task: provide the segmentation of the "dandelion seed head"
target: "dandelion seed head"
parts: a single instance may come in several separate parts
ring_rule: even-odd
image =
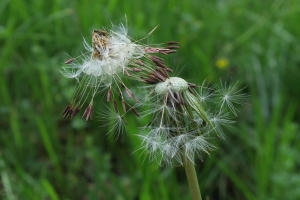
[[[134,40],[128,36],[126,27],[122,23],[118,26],[113,26],[113,30],[98,30],[96,29],[92,31],[92,42],[91,46],[84,38],[84,46],[87,52],[83,53],[79,56],[70,59],[65,62],[66,66],[64,66],[61,72],[66,78],[73,78],[77,80],[77,86],[74,92],[72,99],[63,115],[66,118],[72,118],[80,109],[86,101],[89,101],[92,106],[94,97],[100,93],[107,91],[107,102],[111,99],[121,99],[124,114],[127,110],[126,105],[131,107],[126,101],[123,95],[124,89],[129,98],[133,98],[135,102],[139,102],[138,98],[133,93],[125,84],[125,79],[129,79],[138,82],[146,82],[143,78],[143,74],[154,73],[165,76],[167,72],[157,69],[157,65],[163,66],[163,59],[153,55],[153,54],[160,53],[166,54],[173,53],[169,49],[156,45],[159,47],[152,47],[149,45],[144,45],[141,41],[147,38],[155,29],[149,33],[146,37],[139,40]],[[133,107],[131,111],[135,112],[136,115],[140,116]],[[154,58],[158,62],[154,63]],[[92,119],[92,117],[88,117],[88,119]],[[121,98],[114,98],[119,96]]]
[[[233,123],[231,113],[236,114],[232,104],[238,103],[237,100],[243,100],[244,96],[240,94],[241,91],[237,85],[229,86],[225,85],[220,87],[213,86],[209,87],[204,83],[200,86],[190,83],[179,77],[173,77],[161,76],[155,73],[151,73],[146,80],[151,86],[146,89],[152,97],[145,98],[146,104],[153,108],[147,113],[153,116],[146,136],[150,145],[150,140],[159,138],[159,148],[151,149],[151,151],[147,151],[148,146],[141,146],[152,158],[156,157],[159,162],[163,162],[171,165],[175,163],[183,164],[183,157],[193,162],[196,157],[202,159],[203,154],[209,154],[215,147],[210,144],[208,136],[212,133],[219,137],[224,139],[225,135],[223,129],[224,126],[231,126]]]
[[[100,30],[94,30],[92,33],[92,41],[93,43],[92,48],[84,39],[84,45],[87,51],[91,53],[91,56],[83,56],[82,63],[74,63],[72,67],[77,70],[69,74],[65,74],[68,78],[79,76],[83,73],[87,75],[92,75],[96,77],[108,75],[121,74],[133,59],[137,59],[142,57],[146,54],[144,46],[133,42],[128,38],[126,29],[122,28],[115,31],[111,29],[108,33]]]

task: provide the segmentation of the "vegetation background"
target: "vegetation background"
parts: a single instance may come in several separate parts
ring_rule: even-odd
[[[183,167],[160,167],[155,163],[148,163],[146,158],[138,153],[132,153],[141,143],[135,135],[146,119],[137,119],[133,116],[129,119],[128,133],[117,140],[106,135],[107,131],[98,120],[86,122],[79,117],[72,120],[62,120],[61,112],[67,104],[75,86],[74,80],[63,78],[59,70],[69,55],[78,55],[83,49],[82,36],[91,42],[91,31],[123,22],[126,14],[128,23],[129,35],[135,38],[141,38],[151,31],[157,24],[161,25],[153,34],[149,43],[159,43],[172,40],[180,41],[181,50],[167,59],[168,63],[181,72],[181,76],[195,83],[201,84],[203,80],[214,83],[229,81],[232,77],[248,87],[244,90],[251,95],[248,104],[241,107],[238,121],[233,127],[226,130],[226,140],[214,139],[214,143],[218,148],[208,156],[196,161],[198,176],[204,199],[263,199],[300,199],[300,155],[299,125],[300,79],[300,0],[216,0],[168,1],[162,0],[152,1],[116,0],[104,1],[98,0],[82,1],[0,0],[0,9],[0,171],[1,175],[0,198],[10,200],[39,200],[43,199],[62,200],[90,199],[145,200],[191,199]]]

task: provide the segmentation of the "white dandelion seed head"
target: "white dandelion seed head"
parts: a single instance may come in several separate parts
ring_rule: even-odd
[[[246,95],[240,94],[241,90],[237,84],[226,86],[217,87],[213,86],[209,87],[204,83],[196,91],[197,86],[178,77],[171,77],[162,82],[152,85],[147,88],[149,92],[149,97],[145,98],[147,105],[151,108],[148,112],[153,116],[150,122],[147,126],[150,129],[145,137],[147,138],[148,145],[144,146],[145,152],[148,152],[151,158],[156,158],[161,165],[162,160],[166,164],[174,164],[174,162],[181,164],[187,159],[194,163],[194,158],[201,158],[205,154],[209,154],[215,147],[209,143],[209,134],[214,133],[213,138],[217,137],[225,138],[222,127],[231,125],[235,122],[231,120],[236,110],[232,104],[239,103],[246,98]],[[152,148],[149,151],[149,143]],[[225,109],[228,105],[229,109]],[[153,141],[150,139],[156,139]]]
[[[157,84],[155,88],[155,92],[159,95],[161,95],[165,94],[169,91],[176,92],[180,92],[180,93],[185,91],[188,90],[188,86],[189,88],[187,81],[184,80],[184,79],[177,77],[171,77],[162,82]]]
[[[168,49],[159,47],[155,48],[142,44],[141,41],[148,37],[135,41],[127,35],[127,30],[123,24],[117,26],[113,26],[113,30],[93,30],[92,35],[92,42],[91,46],[85,39],[83,43],[87,52],[86,52],[65,62],[66,66],[65,65],[61,71],[62,75],[68,78],[74,78],[78,81],[71,100],[67,109],[65,112],[64,117],[74,117],[87,100],[89,100],[92,105],[94,97],[100,93],[107,91],[107,102],[119,94],[122,101],[123,110],[126,110],[126,105],[128,104],[124,99],[123,90],[125,90],[129,98],[133,98],[135,102],[139,102],[139,100],[125,84],[123,80],[127,79],[134,80],[135,83],[143,81],[142,76],[156,69],[152,59],[152,54],[159,53],[162,49],[166,52],[171,51]],[[148,51],[150,47],[153,51]],[[154,57],[158,59],[160,57]]]
[[[101,39],[97,42],[93,41],[93,47],[91,46],[84,39],[84,46],[85,48],[91,56],[88,56],[84,53],[81,58],[83,62],[75,62],[71,64],[71,67],[69,66],[63,68],[64,70],[63,75],[68,78],[77,78],[82,75],[89,75],[97,77],[103,76],[103,80],[108,79],[105,77],[110,76],[119,75],[123,73],[126,67],[131,63],[133,59],[137,59],[142,58],[145,54],[145,49],[143,45],[137,44],[131,41],[127,34],[126,28],[121,24],[120,27],[115,30],[109,30],[106,36],[97,36]],[[94,35],[97,30],[93,30],[93,37]]]

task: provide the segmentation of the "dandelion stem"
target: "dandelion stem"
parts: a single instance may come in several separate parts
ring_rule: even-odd
[[[198,182],[197,175],[196,173],[194,164],[190,160],[183,156],[184,158],[184,165],[186,174],[188,181],[189,186],[192,198],[192,200],[202,200],[201,195],[200,188]]]

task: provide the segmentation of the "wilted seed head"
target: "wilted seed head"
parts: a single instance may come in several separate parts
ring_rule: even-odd
[[[208,141],[209,134],[213,134],[219,137],[224,138],[222,126],[228,126],[233,123],[232,118],[229,112],[225,110],[225,100],[219,105],[220,96],[223,94],[219,88],[214,87],[208,87],[204,84],[197,86],[179,77],[165,77],[165,80],[162,80],[154,73],[148,75],[146,82],[151,85],[148,91],[150,98],[146,98],[146,104],[152,107],[150,112],[144,115],[151,113],[153,117],[151,121],[147,126],[148,133],[140,137],[144,139],[141,148],[150,154],[152,160],[164,161],[167,164],[173,164],[175,162],[182,164],[183,162],[182,158],[186,158],[193,162],[195,157],[202,158],[202,153],[209,153],[214,147]],[[236,101],[232,100],[228,110],[234,113],[235,109],[231,108]],[[233,86],[235,91],[241,91]],[[233,92],[234,95],[238,95],[238,93]]]
[[[137,102],[139,101],[133,93],[125,86],[124,79],[130,79],[138,82],[143,81],[141,77],[146,74],[153,73],[158,80],[164,80],[167,73],[156,68],[159,64],[161,68],[166,68],[163,64],[163,59],[153,55],[164,51],[167,55],[171,51],[175,51],[167,48],[156,45],[157,47],[142,44],[141,41],[149,36],[157,27],[150,32],[146,37],[140,40],[136,41],[131,38],[127,35],[127,30],[122,23],[119,27],[115,26],[113,30],[98,30],[96,29],[92,31],[92,45],[88,45],[88,41],[84,40],[84,46],[87,52],[77,57],[71,58],[65,62],[68,66],[63,67],[62,74],[68,78],[75,78],[78,82],[77,86],[69,106],[63,114],[65,118],[70,118],[76,115],[80,108],[84,105],[85,101],[89,101],[91,105],[95,96],[100,93],[107,92],[107,100],[108,102],[118,94],[121,94],[120,99],[122,100],[123,110],[126,111],[122,89],[119,85],[121,84],[130,98],[132,98]],[[83,116],[86,119],[92,119],[92,109],[87,107]],[[158,63],[156,65],[152,59],[155,57]],[[77,108],[75,113],[73,108]]]

